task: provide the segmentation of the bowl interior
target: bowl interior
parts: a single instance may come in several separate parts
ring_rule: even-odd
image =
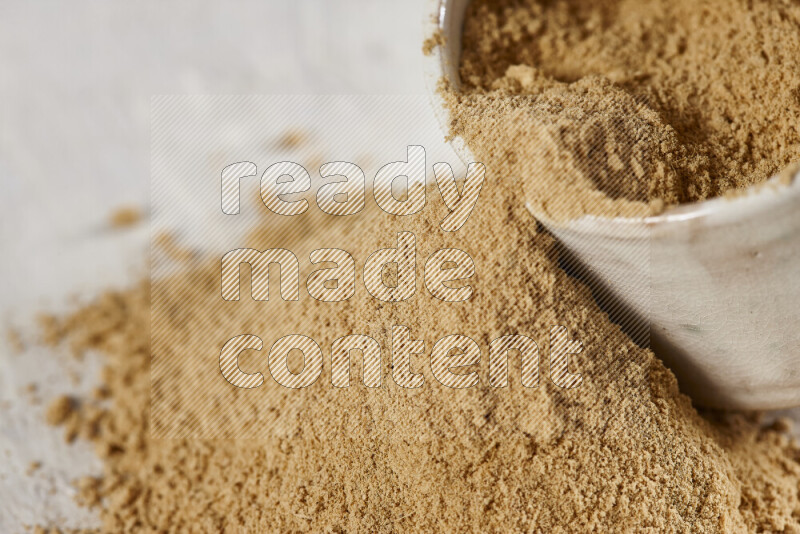
[[[581,218],[593,222],[597,231],[604,234],[613,233],[616,226],[627,236],[631,225],[645,225],[650,227],[708,217],[713,214],[721,221],[741,217],[746,213],[762,212],[767,216],[773,203],[791,201],[800,205],[800,166],[790,180],[777,176],[764,183],[751,186],[730,197],[719,197],[672,207],[657,215],[644,218],[626,218],[622,217],[608,218],[587,215]],[[440,34],[443,44],[435,47],[430,55],[425,58],[425,77],[435,113],[445,135],[449,135],[450,115],[444,100],[439,94],[439,82],[444,79],[456,90],[460,87],[459,67],[462,29],[469,0],[431,0],[426,35]],[[466,163],[476,161],[464,139],[455,135],[450,142],[460,159]],[[550,221],[538,214],[533,213],[547,225],[562,226],[569,223]],[[588,231],[593,225],[582,224],[583,231]]]

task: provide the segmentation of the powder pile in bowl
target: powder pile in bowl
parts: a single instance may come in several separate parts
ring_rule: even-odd
[[[126,291],[111,292],[71,316],[48,321],[48,339],[65,342],[76,351],[97,350],[107,358],[101,381],[109,406],[89,398],[73,401],[67,430],[92,441],[104,464],[103,476],[78,481],[82,502],[99,508],[106,531],[146,530],[363,532],[504,531],[800,532],[800,448],[788,437],[786,424],[763,429],[755,417],[733,414],[702,418],[679,392],[674,378],[650,352],[633,344],[595,304],[588,289],[561,271],[553,243],[519,201],[520,189],[513,181],[489,180],[470,220],[455,235],[442,233],[438,225],[445,211],[441,199],[431,195],[430,207],[404,221],[403,227],[419,236],[420,256],[455,243],[469,242],[477,273],[474,300],[445,308],[423,293],[401,305],[387,306],[360,293],[337,313],[314,299],[301,299],[294,313],[283,317],[265,313],[228,319],[220,310],[196,307],[190,286],[205,282],[218,293],[219,262],[193,263],[168,281],[177,299],[176,333],[207,328],[229,335],[229,320],[271,341],[295,327],[328,348],[333,337],[352,332],[367,333],[384,344],[391,324],[409,325],[417,338],[429,340],[458,331],[481,341],[509,332],[531,333],[545,348],[547,328],[562,323],[586,348],[569,363],[582,372],[587,384],[571,395],[545,381],[536,391],[519,388],[519,365],[510,365],[508,389],[438,390],[426,364],[413,363],[428,381],[422,390],[400,390],[388,378],[381,389],[365,389],[356,371],[350,389],[331,389],[329,373],[303,392],[287,392],[303,406],[279,433],[259,440],[154,439],[150,433],[149,286],[145,283]],[[351,242],[355,258],[392,240],[398,222],[379,217],[354,228],[313,227],[314,242]],[[262,248],[276,231],[267,226],[252,236],[248,245]],[[175,351],[189,360],[210,347],[190,344]],[[293,244],[299,247],[307,236],[298,235]]]
[[[536,0],[474,0],[466,10],[460,67],[461,87],[444,90],[452,112],[451,134],[463,136],[475,157],[505,175],[524,177],[531,184],[525,191],[539,212],[562,218],[583,214],[639,216],[668,206],[707,199],[766,180],[800,158],[800,3],[784,0],[750,2],[743,0],[564,0],[548,2]],[[556,196],[569,197],[574,207],[552,205]]]

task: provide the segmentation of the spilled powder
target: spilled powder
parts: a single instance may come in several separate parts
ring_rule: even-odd
[[[287,232],[295,252],[307,246],[345,246],[362,266],[368,252],[391,245],[402,228],[417,234],[420,259],[447,245],[465,249],[475,261],[474,298],[465,304],[445,305],[421,290],[402,305],[383,305],[367,296],[361,285],[348,305],[327,306],[303,295],[288,314],[259,302],[261,313],[229,313],[219,297],[219,264],[196,261],[170,279],[153,282],[168,285],[176,308],[174,331],[198,333],[208,328],[220,342],[244,331],[260,335],[267,346],[286,333],[301,332],[317,340],[326,355],[322,378],[302,392],[285,390],[286,399],[303,407],[264,438],[246,440],[154,439],[150,432],[149,283],[108,294],[70,316],[49,322],[50,341],[66,341],[75,351],[98,350],[107,360],[101,377],[108,405],[87,397],[74,405],[80,434],[91,441],[104,464],[103,476],[78,482],[81,502],[98,508],[106,531],[429,532],[433,531],[518,532],[650,531],[655,532],[800,532],[800,448],[788,438],[785,422],[763,429],[755,416],[721,413],[702,418],[679,392],[673,376],[652,354],[631,342],[594,303],[588,290],[559,269],[554,245],[519,201],[521,190],[513,181],[488,178],[474,213],[461,231],[446,235],[437,227],[446,212],[440,198],[431,192],[425,210],[401,222],[382,214],[354,226],[313,224],[310,232]],[[352,370],[350,389],[330,387],[329,350],[333,338],[351,333],[369,334],[387,348],[389,327],[405,324],[430,352],[432,342],[449,333],[467,334],[482,346],[499,335],[517,332],[534,337],[546,355],[548,328],[560,324],[584,344],[584,351],[571,357],[570,368],[583,374],[584,386],[567,392],[550,383],[544,360],[538,389],[521,388],[519,363],[510,363],[508,389],[486,388],[486,365],[477,366],[483,385],[463,391],[438,387],[425,357],[412,360],[412,369],[425,375],[425,387],[413,391],[397,387],[392,380],[387,349],[383,351],[383,388],[365,389],[358,366]],[[213,359],[220,346],[210,347],[193,334],[173,351],[183,372],[196,368],[198,353]],[[275,245],[275,234],[266,226],[247,243],[256,249]],[[256,415],[264,400],[254,389],[236,397]],[[239,362],[244,369],[264,369],[263,354]],[[217,296],[215,307],[201,309],[208,297],[196,288],[207,287]],[[53,411],[62,414],[63,399]]]
[[[132,226],[138,223],[142,220],[143,214],[139,208],[135,206],[121,206],[112,211],[109,217],[109,223],[112,228],[124,228]]]
[[[461,88],[444,88],[452,114],[451,134],[463,136],[476,158],[497,172],[527,181],[526,196],[545,217],[566,218],[584,214],[636,216],[663,210],[667,206],[706,199],[764,181],[800,159],[800,3],[790,0],[558,0],[474,0],[468,7],[464,27],[460,68]]]
[[[446,41],[444,36],[440,29],[437,29],[430,37],[426,38],[423,42],[422,50],[423,54],[427,56],[431,55],[436,47],[440,47],[444,45]]]
[[[26,475],[31,476],[42,467],[42,466],[41,462],[35,461],[34,461],[29,464],[27,469],[26,471]]]

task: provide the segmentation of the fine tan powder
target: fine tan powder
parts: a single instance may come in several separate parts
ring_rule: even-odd
[[[766,179],[800,154],[800,5],[796,2],[648,1],[474,2],[470,7],[465,28],[461,91],[445,90],[453,113],[453,133],[462,135],[491,172],[474,214],[461,231],[446,235],[437,227],[445,208],[433,192],[424,211],[401,222],[377,214],[355,226],[338,226],[311,219],[283,230],[268,223],[251,237],[250,247],[343,245],[361,262],[370,252],[390,245],[400,229],[416,233],[420,258],[445,247],[465,248],[477,264],[473,299],[461,305],[444,305],[422,292],[402,305],[383,305],[360,292],[349,303],[334,309],[307,297],[290,308],[260,314],[244,306],[238,315],[197,288],[219,288],[219,264],[181,253],[185,268],[171,278],[108,294],[66,318],[44,320],[47,341],[67,343],[76,353],[96,349],[106,357],[101,386],[91,398],[56,398],[48,413],[51,422],[66,425],[67,437],[90,439],[104,463],[103,476],[77,481],[82,503],[99,508],[105,531],[471,531],[800,532],[800,450],[784,421],[763,429],[755,415],[697,413],[679,392],[673,376],[650,352],[636,346],[599,309],[586,288],[559,269],[556,247],[519,201],[524,197],[553,218],[588,213],[638,215],[672,204],[712,197]],[[405,390],[392,383],[389,358],[383,360],[384,388],[365,389],[354,369],[351,388],[336,390],[330,387],[330,369],[308,390],[285,392],[287,401],[300,405],[271,437],[255,440],[154,439],[150,433],[150,291],[167,288],[176,311],[174,332],[206,332],[219,341],[243,331],[257,333],[268,344],[291,331],[309,335],[326,351],[334,338],[351,333],[369,334],[387,348],[391,325],[406,324],[430,352],[432,341],[453,332],[468,335],[483,345],[502,334],[520,333],[534,337],[547,354],[549,327],[562,324],[585,348],[569,362],[586,380],[580,389],[566,392],[544,379],[536,390],[521,388],[519,364],[510,363],[508,389],[477,388],[456,391],[437,386],[426,358],[413,359],[413,368],[426,376],[425,389]],[[205,354],[215,347],[175,335],[174,354],[185,355],[184,373],[197,364],[188,355]],[[241,408],[258,415],[263,399],[244,391]],[[258,367],[258,358],[242,358],[243,367]],[[486,368],[476,368],[486,385]]]
[[[359,290],[349,305],[333,308],[304,297],[291,314],[265,313],[231,316],[221,302],[209,311],[196,286],[208,285],[218,296],[219,264],[191,262],[184,272],[153,284],[168,284],[175,299],[175,332],[210,329],[220,341],[242,331],[258,333],[268,344],[290,332],[305,332],[327,351],[333,338],[350,333],[368,333],[386,347],[390,325],[407,324],[429,353],[432,341],[445,334],[462,333],[481,343],[505,333],[529,334],[546,349],[548,328],[560,323],[585,346],[569,363],[584,375],[585,385],[568,393],[544,379],[537,390],[519,387],[519,365],[510,364],[508,389],[447,390],[437,386],[424,357],[413,361],[413,368],[427,377],[424,389],[406,390],[393,385],[387,357],[383,360],[384,388],[365,389],[356,370],[350,389],[332,389],[328,362],[320,380],[303,392],[287,391],[302,407],[274,436],[257,440],[154,439],[150,433],[149,284],[108,294],[69,317],[47,321],[48,340],[66,342],[74,351],[97,350],[107,358],[102,377],[107,405],[92,398],[57,401],[52,413],[75,421],[79,435],[91,440],[104,464],[103,477],[78,481],[82,502],[99,508],[105,531],[522,532],[648,531],[653,532],[800,532],[800,448],[788,438],[786,423],[762,429],[755,417],[731,414],[702,418],[679,392],[674,378],[651,353],[634,345],[595,304],[588,290],[559,269],[552,239],[541,231],[520,201],[521,190],[514,182],[489,178],[473,214],[462,230],[447,235],[437,227],[446,210],[433,191],[423,212],[400,221],[380,215],[353,227],[313,224],[308,235],[295,236],[293,246],[345,243],[360,262],[366,253],[389,245],[402,228],[417,234],[420,258],[448,245],[466,249],[477,265],[472,301],[448,306],[422,292],[401,305],[382,305]],[[220,349],[195,342],[174,346],[175,353],[188,360]],[[264,248],[276,234],[267,227],[251,236],[250,246]],[[257,413],[261,399],[247,390],[241,395]],[[240,362],[244,368],[258,368],[258,358]],[[480,365],[481,380],[486,384],[485,366]]]
[[[468,7],[463,36],[459,92],[447,91],[453,118],[452,134],[464,136],[475,157],[503,175],[522,177],[531,184],[525,191],[542,215],[572,217],[586,212],[601,215],[640,215],[647,212],[639,203],[649,203],[656,213],[668,205],[702,200],[766,180],[800,158],[800,3],[792,0],[558,0],[474,0]],[[569,199],[554,207],[554,198]]]

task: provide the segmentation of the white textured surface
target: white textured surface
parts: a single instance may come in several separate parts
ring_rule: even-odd
[[[68,295],[86,295],[108,286],[128,283],[143,273],[147,236],[147,225],[116,232],[105,229],[109,211],[122,204],[147,206],[149,194],[149,107],[152,94],[347,93],[424,93],[420,63],[422,1],[199,1],[52,1],[6,0],[0,3],[0,206],[2,210],[0,278],[0,327],[15,325],[30,334],[32,314],[41,309],[64,309]],[[99,468],[87,444],[64,445],[61,430],[48,428],[41,422],[45,402],[58,393],[89,388],[97,374],[97,360],[78,362],[36,347],[16,356],[0,342],[0,533],[23,532],[23,525],[42,522],[66,526],[92,526],[92,514],[75,506],[70,480]],[[32,404],[23,389],[36,381],[43,404]],[[26,472],[31,461],[42,461],[42,468],[28,477]],[[68,374],[78,375],[82,383],[74,384]]]

